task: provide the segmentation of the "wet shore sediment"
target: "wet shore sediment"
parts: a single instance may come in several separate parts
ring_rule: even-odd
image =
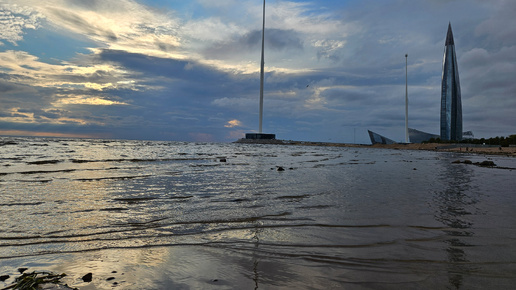
[[[487,145],[465,144],[452,144],[430,143],[423,144],[421,143],[416,143],[378,144],[371,145],[365,144],[340,143],[322,142],[300,141],[274,139],[270,140],[244,139],[240,139],[233,143],[246,144],[263,144],[286,145],[313,146],[341,147],[364,148],[394,149],[395,150],[424,150],[444,152],[457,152],[481,154],[494,155],[516,156],[516,147],[506,147]]]

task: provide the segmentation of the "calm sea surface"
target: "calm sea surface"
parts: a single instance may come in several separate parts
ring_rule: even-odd
[[[516,283],[516,169],[516,158],[432,152],[376,149],[230,144],[29,138],[0,138],[0,275],[8,274],[14,277],[18,267],[66,272],[68,284],[84,289],[287,289],[512,289]],[[500,168],[485,168],[470,164],[451,164],[456,159],[478,161],[493,160]],[[93,282],[85,283],[79,278],[90,271],[94,276]],[[11,277],[0,286],[12,283]]]

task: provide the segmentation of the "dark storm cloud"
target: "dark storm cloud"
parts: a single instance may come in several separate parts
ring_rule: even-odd
[[[133,128],[131,135],[134,139],[139,134],[152,139],[163,137],[168,132],[174,132],[174,136],[166,138],[191,138],[188,134],[196,130],[203,132],[207,130],[219,136],[224,136],[224,126],[226,122],[234,118],[239,112],[227,108],[223,111],[217,106],[212,104],[213,100],[223,97],[247,96],[248,92],[257,90],[257,82],[254,78],[244,77],[220,71],[192,61],[186,61],[167,59],[122,51],[104,50],[98,54],[98,61],[112,63],[124,68],[132,78],[138,76],[139,84],[147,89],[139,91],[114,89],[108,89],[103,92],[108,95],[117,95],[121,101],[131,104],[127,106],[115,106],[99,107],[92,111],[96,115],[110,115],[118,118],[111,117],[110,124],[122,128],[118,133],[126,134]],[[220,116],[216,121],[212,116]],[[157,134],[151,138],[151,134]]]
[[[351,104],[363,104],[376,99],[375,96],[365,91],[361,88],[333,88],[325,91],[321,94],[327,101],[329,101],[348,106]]]
[[[135,53],[129,53],[124,51],[104,49],[98,55],[99,61],[113,62],[137,74],[144,73],[140,75],[143,79],[150,80],[156,77],[166,77],[181,79],[196,79],[213,80],[213,78],[218,78],[222,74],[214,69],[191,61],[175,60],[174,59],[162,58]]]
[[[516,44],[516,20],[513,15],[516,15],[516,1],[502,1],[492,6],[495,12],[487,19],[475,27],[475,31],[478,36],[484,37],[489,41],[488,46],[493,48],[500,45],[507,46],[511,46]]]
[[[34,92],[34,89],[31,88],[26,86],[19,85],[15,83],[4,80],[9,78],[8,76],[4,74],[0,74],[0,93],[7,94],[7,93],[11,94],[15,93],[26,92],[30,91]]]

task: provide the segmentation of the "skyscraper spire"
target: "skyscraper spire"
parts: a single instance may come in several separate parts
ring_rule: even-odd
[[[462,140],[462,131],[463,127],[462,116],[461,93],[457,61],[455,50],[453,35],[450,22],[448,29],[445,45],[443,61],[442,84],[441,99],[440,135],[442,140],[451,140],[458,141]]]
[[[454,45],[453,33],[452,32],[451,23],[450,21],[448,28],[447,35],[446,39],[445,46],[452,45]]]

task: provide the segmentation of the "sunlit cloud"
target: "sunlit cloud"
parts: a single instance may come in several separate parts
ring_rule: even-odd
[[[242,125],[241,121],[237,120],[238,119],[234,119],[229,121],[228,121],[226,125],[224,127],[228,128],[232,128],[241,126]]]
[[[26,30],[30,29],[34,30],[40,28],[40,20],[43,16],[39,14],[31,8],[14,5],[0,4],[0,46],[3,45],[2,39],[16,46],[19,41],[23,40],[23,35]]]
[[[98,1],[83,5],[67,5],[66,1],[55,0],[38,8],[54,26],[89,38],[107,48],[162,57],[182,57],[178,50],[182,45],[178,30],[181,21],[170,11],[161,12],[134,1],[125,0],[115,1]],[[187,53],[186,49],[183,53]]]
[[[50,132],[30,131],[18,130],[0,130],[0,135],[9,136],[22,136],[45,137],[51,137],[74,138],[105,138],[108,136],[105,134],[76,134],[72,133]]]
[[[108,88],[113,89],[118,87],[131,88],[135,86],[135,81],[127,78],[128,74],[124,69],[108,64],[102,64],[78,65],[67,62],[63,62],[60,64],[51,64],[40,61],[39,58],[26,52],[20,51],[9,50],[0,53],[0,68],[4,69],[17,83],[34,86],[57,88],[82,88],[99,90],[103,90]]]
[[[87,105],[100,106],[121,105],[128,105],[127,103],[116,101],[109,100],[98,97],[84,96],[80,96],[74,95],[76,96],[59,96],[59,98],[53,105],[57,107],[69,105]]]
[[[32,110],[28,110],[20,108],[11,108],[8,114],[4,114],[3,116],[0,116],[0,121],[8,122],[12,123],[35,124],[44,124],[65,125],[74,124],[83,126],[84,125],[89,125],[93,124],[98,125],[105,125],[105,123],[97,120],[87,120],[78,116],[72,116],[67,112],[54,109]]]

